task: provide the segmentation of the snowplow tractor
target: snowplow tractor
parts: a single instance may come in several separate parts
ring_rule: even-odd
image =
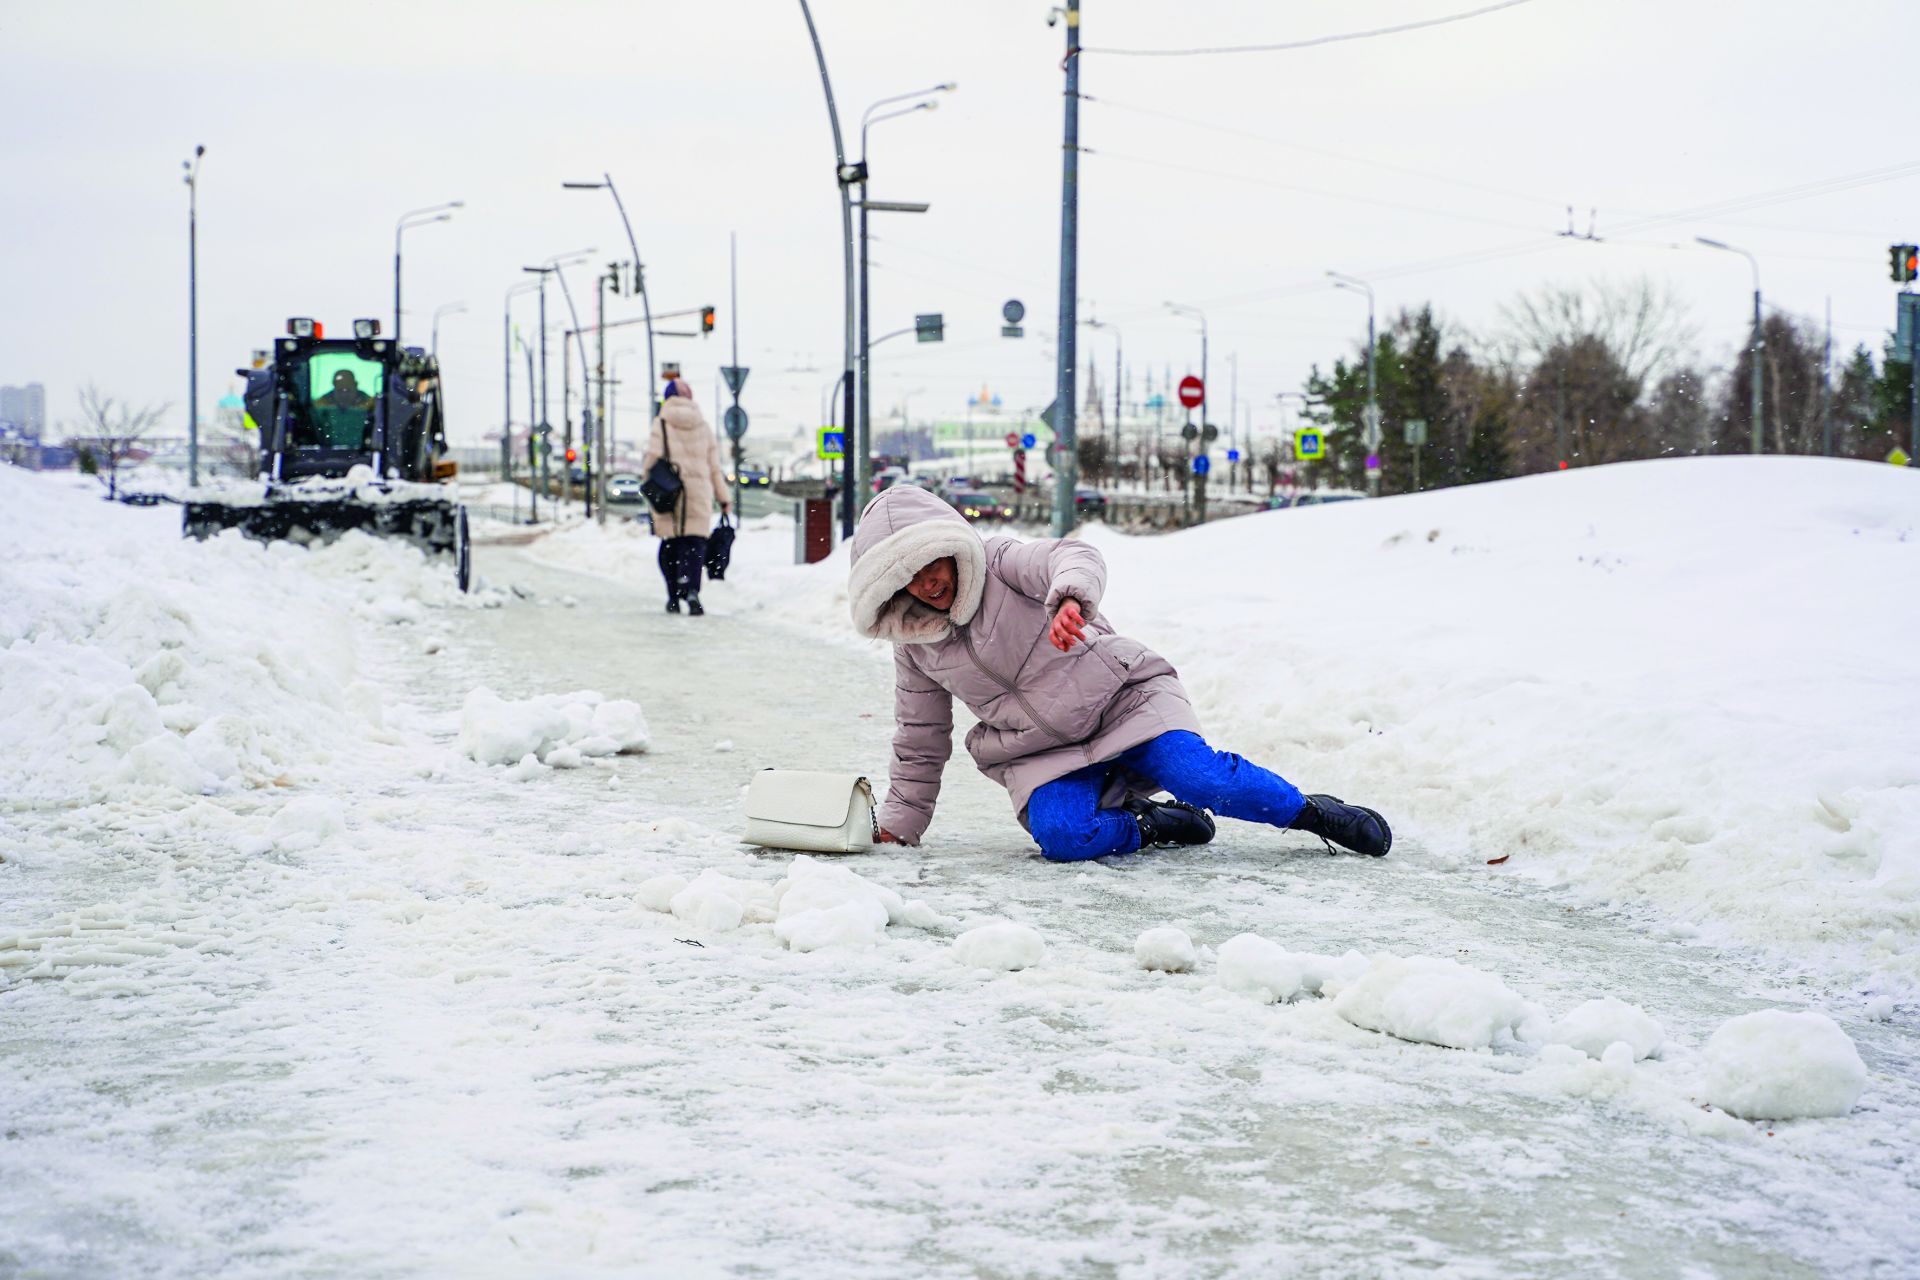
[[[456,471],[447,454],[439,370],[434,356],[381,337],[378,320],[356,320],[353,338],[328,339],[317,321],[295,318],[263,367],[237,370],[248,381],[243,396],[248,425],[260,430],[260,475],[254,484],[201,487],[185,503],[184,534],[203,539],[230,528],[261,541],[325,542],[352,530],[409,540],[430,553],[451,555],[461,591],[471,588],[471,562],[467,515],[445,486]]]

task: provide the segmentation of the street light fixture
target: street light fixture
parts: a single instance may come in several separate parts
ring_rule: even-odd
[[[649,420],[658,413],[659,403],[657,398],[659,370],[655,362],[650,298],[645,284],[644,269],[632,228],[616,186],[609,173],[604,172],[601,182],[562,182],[563,190],[587,190],[606,189],[613,198],[629,242],[633,263],[635,289],[642,303],[647,346],[648,368],[647,382],[648,388]]]
[[[435,309],[432,316],[431,331],[430,353],[437,359],[437,339],[440,316],[450,314],[463,314],[466,310],[465,302],[456,302],[443,305]]]
[[[1375,295],[1371,284],[1357,277],[1334,271],[1327,271],[1327,276],[1334,280],[1336,288],[1365,294],[1368,307],[1368,340],[1366,353],[1367,405],[1363,441],[1371,456],[1379,449],[1382,439],[1377,405],[1375,364],[1376,338]],[[1378,496],[1379,477],[1376,469],[1369,468],[1367,483],[1370,496]]]
[[[464,201],[457,200],[406,212],[396,223],[394,266],[394,315],[393,338],[396,347],[401,346],[402,324],[402,233],[409,228],[450,220],[452,210],[464,208]]]
[[[1763,451],[1763,380],[1761,359],[1764,343],[1764,333],[1762,325],[1762,298],[1758,261],[1751,252],[1709,237],[1695,236],[1696,242],[1706,247],[1739,254],[1747,258],[1753,273],[1753,308],[1750,344],[1751,385],[1750,392],[1752,422],[1751,427],[1751,452],[1757,455]]]

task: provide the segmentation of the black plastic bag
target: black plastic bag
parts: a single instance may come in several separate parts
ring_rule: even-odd
[[[736,531],[728,515],[723,512],[719,523],[706,540],[705,564],[707,575],[711,580],[723,580],[730,561]]]

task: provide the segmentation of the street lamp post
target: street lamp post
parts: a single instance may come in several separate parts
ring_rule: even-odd
[[[843,318],[842,422],[847,433],[851,435],[854,412],[855,384],[853,373],[856,347],[854,257],[851,198],[851,187],[859,178],[858,168],[847,163],[831,82],[817,30],[807,0],[799,0],[819,69],[836,153],[836,178],[841,201],[844,291]],[[842,476],[842,537],[851,539],[855,520],[855,494]]]
[[[431,325],[431,333],[430,352],[437,360],[437,340],[440,316],[448,314],[462,314],[467,310],[464,302],[454,302],[437,307],[433,313]]]
[[[576,190],[607,189],[614,201],[628,239],[632,256],[634,287],[642,303],[647,348],[648,366],[647,382],[648,388],[649,419],[657,415],[659,406],[657,395],[658,391],[659,369],[655,362],[650,298],[645,283],[644,268],[631,225],[614,182],[609,173],[604,172],[600,183],[564,182],[562,188]]]
[[[190,486],[198,486],[197,310],[197,176],[199,164],[205,149],[203,145],[196,145],[192,161],[183,161],[184,181],[189,189],[189,476]]]
[[[539,371],[540,397],[539,422],[533,426],[541,438],[538,453],[542,463],[543,483],[550,468],[548,438],[551,430],[548,415],[547,326],[545,296],[546,277],[557,271],[562,263],[569,264],[583,259],[596,251],[591,248],[570,253],[556,255],[539,266],[522,267],[524,271],[538,276],[539,304]]]
[[[516,295],[537,290],[538,284],[528,281],[522,281],[508,288],[503,299],[503,364],[505,396],[503,419],[503,433],[511,440],[512,394],[511,390],[513,355],[513,331],[511,317],[511,301]],[[537,426],[530,421],[530,451],[529,455],[530,493],[534,493],[533,517],[537,523],[537,491],[534,487],[534,461],[537,456]],[[508,483],[512,482],[511,467],[509,463],[508,473],[504,478]],[[516,490],[516,513],[517,517],[517,494]]]
[[[958,86],[950,82],[924,90],[884,98],[870,105],[862,116],[860,158],[855,164],[860,188],[858,238],[858,319],[857,410],[852,437],[854,466],[848,471],[863,502],[871,484],[872,427],[871,422],[870,320],[868,244],[868,211],[923,212],[929,207],[925,203],[877,202],[869,200],[868,136],[872,124],[938,107],[936,101],[922,100],[896,110],[875,114],[881,107],[951,91]]]
[[[1208,381],[1209,337],[1207,318],[1200,308],[1166,301],[1165,307],[1172,312],[1197,318],[1200,324],[1202,347],[1201,353],[1203,396],[1201,407],[1201,421],[1198,438],[1199,456],[1206,456],[1208,443],[1206,436],[1207,415],[1212,389]],[[1197,517],[1200,524],[1206,521],[1206,473],[1196,473],[1194,477]]]
[[[554,275],[560,285],[573,327],[571,331],[580,360],[583,383],[583,405],[582,444],[586,454],[586,483],[583,489],[584,515],[593,516],[592,480],[592,446],[594,417],[590,382],[591,370],[587,360],[582,329],[563,269],[565,264],[555,264]],[[570,387],[563,373],[563,447],[571,447],[572,425],[569,406],[565,403],[570,395]],[[572,487],[572,466],[568,463],[562,488],[570,502]],[[565,353],[563,336],[563,358]]]
[[[1063,538],[1073,529],[1076,519],[1077,456],[1075,415],[1078,282],[1078,185],[1081,21],[1080,0],[1064,0],[1065,34],[1061,220],[1054,428],[1054,467],[1055,491],[1051,528],[1054,537]]]
[[[1382,441],[1377,404],[1375,363],[1376,341],[1375,299],[1373,288],[1369,283],[1356,277],[1332,271],[1326,274],[1335,281],[1335,287],[1365,294],[1368,306],[1368,341],[1366,351],[1367,404],[1363,441],[1371,457],[1379,449]],[[1367,482],[1369,495],[1377,497],[1379,485],[1378,469],[1368,467]]]
[[[1762,325],[1762,297],[1757,259],[1752,253],[1723,242],[1703,236],[1695,236],[1696,242],[1707,247],[1740,254],[1748,259],[1753,275],[1753,307],[1750,346],[1751,385],[1750,392],[1752,422],[1751,427],[1751,452],[1757,455],[1763,450],[1763,374],[1761,361],[1764,345],[1764,333]]]
[[[393,338],[396,347],[401,346],[402,326],[402,233],[410,228],[449,220],[452,216],[450,211],[464,207],[464,202],[457,200],[406,212],[396,223],[394,263],[394,315]]]

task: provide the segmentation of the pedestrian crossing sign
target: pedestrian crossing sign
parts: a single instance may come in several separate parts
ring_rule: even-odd
[[[1904,467],[1908,465],[1911,460],[1906,450],[1897,446],[1886,456],[1886,461],[1892,465]]]
[[[1299,460],[1317,460],[1323,458],[1325,454],[1324,443],[1322,433],[1316,428],[1302,428],[1295,432],[1295,454]]]
[[[843,460],[845,456],[845,430],[840,428],[823,428],[818,429],[817,456],[820,460],[833,461]]]

